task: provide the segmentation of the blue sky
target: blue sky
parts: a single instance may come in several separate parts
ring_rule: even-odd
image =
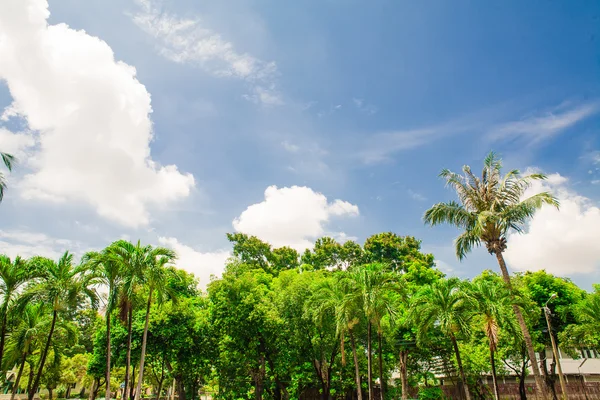
[[[101,247],[119,236],[172,246],[181,253],[180,264],[206,279],[208,272],[217,273],[229,249],[224,233],[239,230],[300,248],[322,233],[362,241],[374,232],[389,231],[421,238],[425,249],[434,253],[444,271],[466,277],[495,266],[493,258],[479,250],[460,264],[453,255],[452,240],[457,232],[451,228],[424,227],[420,216],[432,203],[454,198],[436,176],[443,167],[459,170],[464,163],[478,169],[485,154],[492,149],[500,153],[510,168],[539,169],[552,176],[550,182],[533,190],[553,190],[566,206],[559,212],[547,210],[535,219],[528,234],[518,238],[507,258],[515,270],[545,268],[588,287],[600,280],[600,252],[596,245],[600,226],[600,86],[600,4],[596,1],[421,2],[332,0],[292,2],[229,0],[214,2],[139,0],[135,1],[100,0],[8,0],[5,18],[34,22],[0,28],[0,56],[11,61],[0,67],[0,107],[6,108],[0,123],[0,144],[23,158],[0,209],[2,245],[11,253],[57,255],[66,247],[76,252]],[[138,167],[129,175],[117,172],[117,153]],[[51,16],[32,18],[30,13],[48,7]],[[547,245],[532,252],[530,243]],[[34,31],[36,43],[25,40]],[[135,68],[134,74],[116,60]],[[159,170],[171,164],[178,170]]]

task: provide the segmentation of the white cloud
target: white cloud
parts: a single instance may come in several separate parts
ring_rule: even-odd
[[[178,258],[175,263],[177,267],[192,273],[199,278],[201,287],[205,288],[210,281],[211,276],[221,277],[227,260],[231,255],[230,251],[226,250],[220,250],[212,252],[200,252],[190,247],[179,242],[176,238],[170,237],[159,237],[159,243],[174,250],[177,254]]]
[[[300,149],[300,147],[298,145],[291,143],[288,141],[283,141],[281,144],[283,148],[287,151],[291,153],[295,153],[299,151]]]
[[[177,63],[192,63],[213,76],[238,78],[252,84],[251,93],[243,96],[248,100],[265,105],[280,105],[284,102],[275,88],[274,80],[277,75],[277,68],[275,62],[266,62],[246,53],[240,53],[235,49],[234,44],[224,39],[216,32],[203,26],[201,19],[186,19],[163,11],[160,7],[161,0],[135,0],[141,10],[132,16],[133,22],[144,31],[156,39],[159,44],[159,53],[166,58]]]
[[[562,105],[541,115],[529,116],[518,121],[514,121],[499,125],[493,128],[489,131],[488,136],[491,140],[511,140],[520,139],[525,141],[531,145],[552,137],[573,126],[583,120],[600,111],[600,104],[596,103],[587,103],[575,106],[569,105]]]
[[[26,161],[27,150],[35,145],[35,140],[30,133],[14,133],[0,127],[0,151],[11,154],[16,157],[18,162]]]
[[[5,0],[0,4],[0,79],[5,79],[14,102],[5,117],[20,116],[26,120],[30,129],[39,132],[39,150],[27,161],[33,172],[25,176],[19,186],[23,197],[60,201],[76,201],[88,203],[102,216],[127,226],[139,226],[149,223],[148,205],[163,206],[167,203],[187,196],[194,184],[193,175],[180,173],[175,165],[161,166],[150,158],[150,145],[152,130],[150,96],[145,87],[136,78],[135,68],[115,60],[111,48],[104,42],[81,31],[73,30],[64,24],[48,25],[48,3],[44,0]],[[21,146],[26,141],[19,139]]]
[[[271,185],[265,191],[265,198],[262,202],[251,205],[237,218],[233,220],[233,226],[236,231],[254,235],[270,243],[275,247],[288,246],[301,251],[312,246],[315,239],[323,235],[326,231],[326,225],[332,217],[350,217],[359,215],[359,210],[357,206],[345,201],[339,200],[329,202],[323,194],[314,191],[310,188],[296,186],[280,188]],[[337,233],[340,237],[345,237],[345,233]]]
[[[529,225],[526,234],[511,234],[508,239],[508,247],[505,254],[508,264],[514,269],[519,271],[544,269],[551,273],[562,275],[568,275],[592,273],[600,270],[600,247],[597,243],[597,239],[600,235],[600,209],[589,199],[580,195],[568,188],[566,178],[558,174],[551,174],[545,183],[536,182],[527,195],[543,191],[551,191],[560,199],[560,210],[550,206],[545,206],[535,214]]]
[[[81,244],[72,240],[52,238],[42,233],[19,230],[0,230],[0,244],[3,253],[14,259],[17,255],[25,258],[29,258],[35,256],[44,256],[56,260],[67,250],[77,255],[82,255]]]
[[[407,192],[410,197],[414,200],[422,202],[427,200],[427,198],[421,194],[410,189],[408,189]]]

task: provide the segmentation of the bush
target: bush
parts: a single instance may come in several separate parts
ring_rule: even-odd
[[[423,387],[423,386],[419,388],[418,395],[418,399],[421,400],[445,400],[446,398],[441,388],[439,387]]]

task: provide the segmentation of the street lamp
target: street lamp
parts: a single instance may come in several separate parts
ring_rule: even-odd
[[[552,333],[551,320],[550,321],[551,312],[547,304],[552,300],[558,296],[554,292],[545,304],[543,308],[544,313],[547,324],[549,334],[551,341],[553,354],[556,361],[562,393],[562,399],[567,400],[568,398],[567,392],[566,383],[562,370],[557,347],[554,337]]]

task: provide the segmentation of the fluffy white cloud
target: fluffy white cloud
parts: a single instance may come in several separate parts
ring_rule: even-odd
[[[200,281],[200,286],[205,287],[209,283],[212,275],[220,277],[224,270],[226,261],[231,255],[230,251],[224,250],[204,253],[197,251],[190,247],[179,242],[176,238],[170,237],[159,237],[159,243],[163,246],[169,247],[177,253],[178,257],[176,262],[176,266],[189,272],[194,274]]]
[[[38,198],[59,201],[80,201],[92,205],[100,215],[125,225],[133,227],[149,223],[148,205],[162,206],[171,201],[187,196],[194,184],[193,175],[180,173],[175,165],[161,166],[151,159],[149,143],[152,139],[152,132],[150,96],[146,89],[136,78],[135,68],[115,60],[111,48],[104,42],[81,31],[73,30],[64,24],[48,25],[48,5],[46,0],[3,0],[0,5],[0,79],[5,80],[13,98],[13,104],[3,115],[4,119],[17,115],[25,119],[30,129],[39,132],[39,146],[27,164],[34,170],[19,183],[24,198]]]
[[[567,187],[568,179],[558,174],[551,174],[545,183],[536,182],[527,195],[543,191],[551,191],[560,199],[560,210],[550,206],[545,206],[535,214],[529,225],[526,233],[510,235],[505,256],[510,267],[518,271],[544,269],[551,273],[562,275],[585,274],[600,270],[600,247],[597,240],[600,235],[600,209],[589,199],[576,193]]]
[[[252,84],[251,93],[242,96],[248,100],[266,105],[280,105],[284,103],[275,87],[274,80],[277,75],[277,68],[275,62],[266,62],[256,58],[249,54],[237,52],[232,43],[224,39],[217,33],[203,26],[201,19],[182,18],[168,13],[162,9],[160,0],[135,0],[141,9],[132,16],[133,22],[144,31],[156,39],[159,44],[159,53],[166,58],[177,63],[190,63],[196,65],[206,72],[218,77],[231,77],[241,79]]]
[[[42,233],[33,232],[18,230],[0,230],[0,245],[2,248],[2,253],[7,255],[12,258],[19,256],[26,258],[34,256],[42,256],[57,259],[67,250],[78,255],[82,253],[80,243],[70,240],[52,238]]]
[[[35,141],[31,134],[27,133],[14,133],[4,128],[0,128],[0,151],[14,155],[19,161],[23,161],[27,150],[35,145]]]
[[[312,246],[315,239],[325,234],[325,227],[332,217],[347,217],[359,215],[359,210],[357,206],[345,201],[339,200],[329,202],[323,194],[314,191],[310,188],[296,186],[280,188],[272,185],[265,190],[265,198],[262,202],[251,205],[237,218],[233,220],[233,226],[236,231],[254,235],[270,243],[275,247],[288,246],[301,251]]]

